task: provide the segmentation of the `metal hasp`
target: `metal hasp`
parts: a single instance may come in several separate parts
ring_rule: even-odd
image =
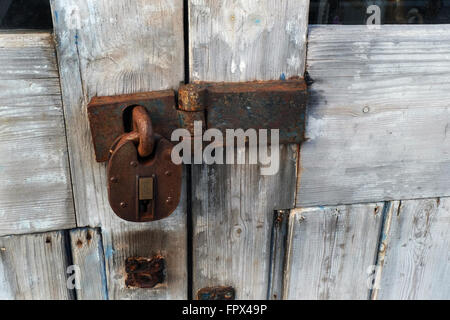
[[[179,91],[179,108],[186,123],[183,125],[190,130],[192,126],[192,121],[202,119],[203,115],[206,123],[205,129],[213,128],[218,129],[224,133],[226,129],[279,129],[280,144],[301,143],[304,139],[306,106],[307,102],[307,86],[303,79],[280,81],[260,81],[241,83],[195,83],[182,86]],[[198,112],[202,115],[193,116],[192,112]]]
[[[138,105],[144,107],[150,115],[154,132],[169,140],[173,131],[180,127],[176,105],[176,99],[174,90],[142,93],[103,97],[94,97],[88,105],[88,114],[95,152],[97,162],[104,162],[108,160],[109,156],[109,151],[112,145],[118,137],[127,131],[126,125],[127,119],[130,115],[130,107]]]
[[[280,144],[296,143],[300,145],[304,140],[307,87],[305,81],[301,78],[282,81],[260,81],[241,83],[208,83],[204,82],[182,85],[177,94],[172,90],[93,98],[88,107],[88,114],[97,162],[108,161],[108,194],[112,209],[118,216],[128,221],[139,222],[155,221],[169,216],[177,207],[180,199],[182,180],[182,166],[174,164],[171,159],[172,144],[170,140],[173,130],[184,127],[193,134],[194,121],[202,121],[204,129],[214,128],[226,133],[226,129],[279,129]]]

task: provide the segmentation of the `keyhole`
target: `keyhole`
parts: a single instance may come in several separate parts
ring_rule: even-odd
[[[140,209],[139,207],[140,212],[147,212],[149,203],[149,200],[140,200],[139,203]]]
[[[153,217],[154,213],[155,201],[155,177],[154,175],[151,177],[139,177],[138,190],[139,199],[138,204],[138,216],[147,218],[148,217]]]

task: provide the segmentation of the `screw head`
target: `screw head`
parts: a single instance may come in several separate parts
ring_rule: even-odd
[[[117,183],[118,182],[118,178],[116,177],[111,177],[110,180],[112,183]]]
[[[173,174],[169,171],[166,171],[165,174],[166,176],[170,176]]]
[[[167,205],[168,204],[171,204],[172,202],[172,197],[168,197],[166,200]]]
[[[120,205],[122,208],[126,208],[128,206],[126,202],[121,202]]]
[[[133,162],[130,162],[130,165],[133,167],[137,167],[138,165],[139,164],[135,161],[131,161]]]

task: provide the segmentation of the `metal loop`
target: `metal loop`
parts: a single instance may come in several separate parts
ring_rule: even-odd
[[[139,139],[137,148],[138,152],[141,157],[146,157],[150,156],[153,152],[155,144],[155,140],[152,123],[151,119],[145,107],[139,105],[134,107],[132,111],[133,131],[138,133]]]

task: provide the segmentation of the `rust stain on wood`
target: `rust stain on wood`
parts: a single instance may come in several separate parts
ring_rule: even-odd
[[[163,283],[165,279],[165,260],[160,254],[152,258],[138,257],[131,257],[126,259],[125,264],[125,269],[127,276],[125,283],[128,288],[154,288],[158,284]]]

